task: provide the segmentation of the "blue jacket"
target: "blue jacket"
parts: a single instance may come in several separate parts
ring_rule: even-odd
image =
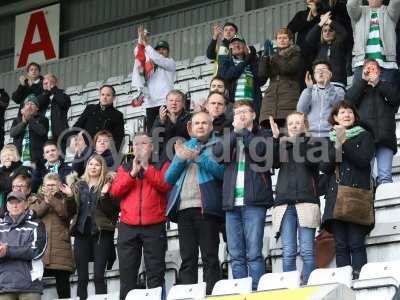
[[[224,171],[224,166],[217,163],[213,158],[211,148],[203,144],[203,150],[201,150],[199,157],[194,161],[187,161],[181,159],[175,155],[172,162],[165,175],[165,179],[169,184],[174,185],[168,196],[167,211],[167,216],[173,221],[176,217],[176,213],[177,213],[180,201],[180,194],[187,170],[191,163],[196,163],[198,167],[198,172],[197,176],[201,195],[202,210],[203,214],[210,214],[223,217],[222,204],[222,182]],[[195,149],[201,143],[196,138],[192,138],[183,145],[190,149]],[[213,143],[214,138],[210,138],[208,143]]]
[[[270,130],[263,129],[255,124],[252,131],[245,129],[239,133],[232,131],[230,135],[219,140],[214,146],[213,152],[216,158],[222,158],[225,168],[223,183],[223,210],[233,210],[235,198],[234,193],[236,182],[238,169],[237,154],[237,141],[240,137],[243,141],[245,154],[245,178],[244,187],[245,191],[244,200],[244,205],[259,206],[270,208],[273,204],[273,198],[272,185],[270,171],[273,165],[273,154],[279,146],[278,140],[273,138]]]

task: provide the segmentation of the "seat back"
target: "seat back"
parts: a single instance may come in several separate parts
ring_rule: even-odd
[[[252,280],[251,276],[246,278],[238,279],[228,279],[220,280],[217,282],[215,284],[212,291],[212,295],[220,295],[237,294],[241,294],[250,293],[252,290]]]
[[[179,285],[176,285],[171,288],[168,294],[167,299],[168,300],[191,299],[201,299],[205,298],[206,294],[206,283],[202,282],[197,284]]]
[[[384,277],[392,277],[398,281],[399,283],[400,281],[400,260],[395,261],[385,262],[380,262],[368,263],[363,266],[360,273],[359,279],[372,279]]]
[[[352,282],[352,266],[346,266],[344,267],[336,268],[332,268],[316,269],[311,273],[307,285],[319,285],[324,284],[341,283],[351,288]]]
[[[148,300],[161,300],[162,294],[162,287],[156,287],[158,288],[144,289],[135,289],[130,291],[127,295],[125,299],[128,300],[135,300],[139,299]]]
[[[290,271],[292,272],[273,273],[269,273],[265,274],[261,277],[259,281],[257,290],[262,291],[278,289],[285,289],[300,288],[300,271]]]

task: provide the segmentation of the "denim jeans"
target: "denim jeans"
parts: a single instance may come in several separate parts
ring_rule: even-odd
[[[357,279],[360,271],[363,265],[367,263],[367,256],[365,242],[365,238],[368,232],[368,227],[354,223],[346,222],[335,220],[331,226],[331,230],[334,236],[336,245],[336,266],[341,267],[351,265],[353,269],[353,276]]]
[[[252,285],[253,291],[257,289],[258,282],[260,278],[265,272],[265,268],[262,253],[265,220],[266,214],[266,207],[250,206],[240,206],[226,212],[226,228],[228,249],[231,259],[232,274],[234,278],[244,278],[250,276],[252,279]]]
[[[389,69],[381,68],[381,72],[380,79],[381,81],[385,81],[389,82],[393,84],[398,84],[398,70],[396,69]],[[355,82],[362,79],[362,72],[363,68],[361,65],[360,67],[356,67],[354,70],[354,73],[353,82]]]
[[[375,158],[377,162],[377,184],[389,183],[393,182],[392,177],[392,163],[394,154],[392,150],[392,149],[382,146],[378,146],[376,149],[374,158],[372,161],[372,170],[374,164]]]
[[[306,284],[310,274],[315,268],[314,241],[316,228],[300,227],[296,209],[294,205],[289,205],[283,217],[280,230],[281,234],[283,249],[283,271],[286,272],[296,270],[297,244],[297,234],[299,237],[300,254],[303,261],[302,280],[304,284]]]

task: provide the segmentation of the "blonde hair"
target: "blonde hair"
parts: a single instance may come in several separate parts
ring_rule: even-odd
[[[88,160],[86,165],[84,174],[82,176],[82,181],[83,179],[86,183],[90,183],[90,178],[88,170],[90,161],[94,159],[95,160],[101,164],[101,168],[99,178],[98,176],[97,184],[93,187],[95,187],[96,192],[100,191],[104,185],[107,181],[107,176],[108,170],[106,162],[102,156],[98,154],[93,154]]]
[[[293,112],[287,115],[286,120],[286,124],[287,122],[289,117],[295,115],[297,115],[303,117],[304,125],[306,133],[309,129],[309,122],[305,114],[301,112],[296,111],[294,112]]]
[[[61,182],[61,180],[58,174],[56,173],[49,173],[45,175],[43,179],[43,183],[49,180],[57,181]]]
[[[11,152],[15,155],[14,157],[14,161],[18,161],[20,160],[20,156],[18,150],[16,146],[12,144],[7,144],[1,149],[0,154],[0,158],[6,151]]]
[[[275,38],[279,37],[277,36],[280,35],[287,35],[289,39],[289,40],[294,41],[294,35],[291,31],[291,30],[286,27],[281,27],[283,28],[278,29],[276,33],[275,34]]]

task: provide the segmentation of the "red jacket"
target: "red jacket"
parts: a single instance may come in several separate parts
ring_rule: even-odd
[[[160,170],[150,164],[144,174],[143,179],[134,178],[130,176],[129,171],[126,171],[124,167],[120,166],[117,171],[117,175],[112,184],[110,192],[115,197],[120,199],[121,222],[131,225],[147,225],[160,223],[166,220],[165,210],[166,210],[167,193],[171,187],[164,179],[164,175],[169,166],[169,163],[165,163]]]

